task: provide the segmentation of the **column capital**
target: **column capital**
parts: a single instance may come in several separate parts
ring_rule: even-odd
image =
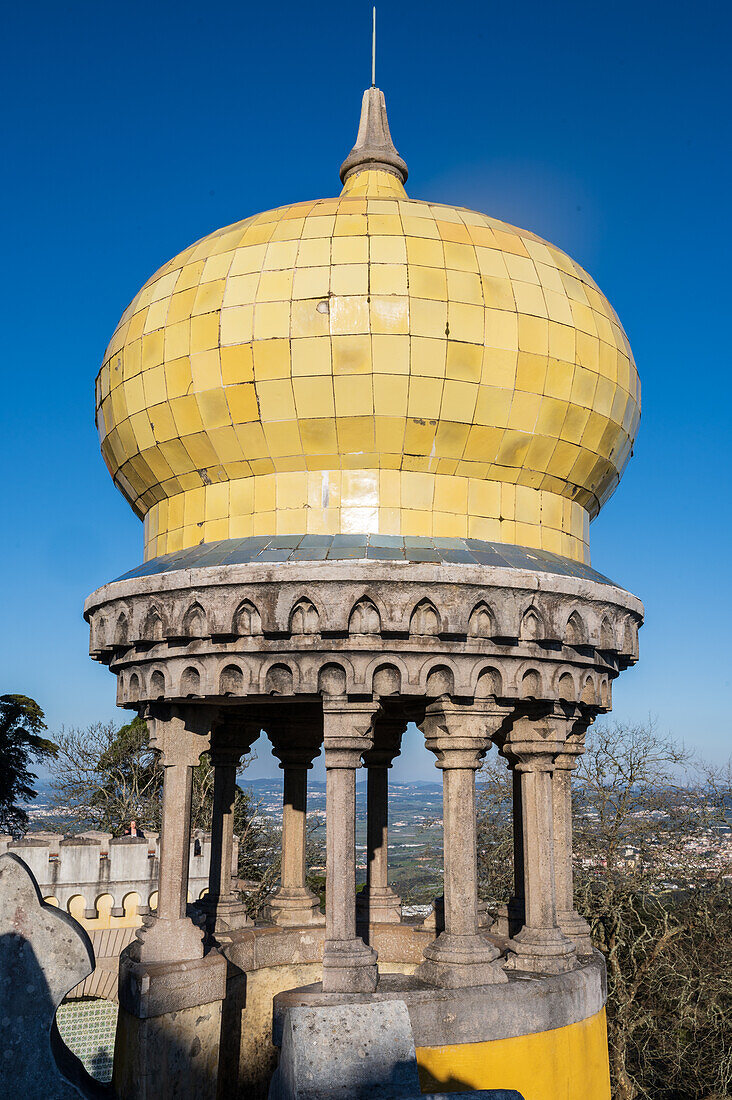
[[[212,732],[210,754],[211,763],[215,766],[238,766],[241,757],[248,753],[252,745],[258,738],[261,728],[260,722],[252,717],[239,714],[224,714],[220,713]]]
[[[568,739],[580,715],[580,708],[573,704],[556,703],[547,707],[535,708],[515,717],[510,733],[501,750],[508,759],[513,761],[517,770],[552,771],[558,754],[563,752]]]
[[[322,718],[320,712],[304,709],[302,705],[286,705],[268,708],[262,715],[262,724],[270,741],[273,753],[280,762],[280,767],[284,769],[290,767],[304,767],[310,770],[313,761],[319,752],[322,739]]]
[[[423,719],[418,725],[425,737],[426,747],[437,756],[437,766],[442,769],[459,768],[477,769],[490,746],[492,737],[501,726],[510,710],[487,701],[481,701],[467,705],[456,704],[447,698],[442,698],[428,705]]]
[[[375,721],[373,735],[374,746],[364,754],[364,764],[368,767],[383,767],[390,768],[394,760],[399,754],[401,750],[401,741],[408,724],[408,719],[402,714],[395,715],[380,713]]]
[[[312,767],[314,759],[319,755],[320,745],[285,745],[272,741],[271,750],[274,756],[278,759],[280,768],[284,770],[290,768],[303,768],[309,771]]]
[[[174,704],[150,707],[144,715],[150,732],[150,747],[160,752],[164,767],[179,765],[194,767],[198,765],[201,755],[210,748],[212,731],[217,717],[217,708],[205,706],[189,706]]]
[[[373,747],[373,733],[375,721],[380,709],[380,704],[376,701],[354,702],[343,696],[331,696],[323,698],[323,742],[326,768],[342,768],[355,769],[360,766],[362,755]]]

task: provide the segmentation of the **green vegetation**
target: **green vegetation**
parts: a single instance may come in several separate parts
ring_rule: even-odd
[[[575,903],[592,927],[593,942],[606,956],[608,971],[608,1025],[614,1100],[721,1100],[732,1095],[732,853],[729,837],[730,775],[699,766],[689,754],[649,726],[600,725],[587,736],[587,751],[576,772],[574,806]],[[488,765],[479,802],[481,891],[491,904],[505,900],[512,890],[511,784],[503,764]]]
[[[69,832],[96,829],[120,836],[134,819],[141,830],[160,830],[163,777],[164,769],[156,752],[150,748],[148,727],[144,719],[137,718],[120,728],[111,723],[98,723],[84,729],[73,728],[59,733],[52,785],[54,808]],[[234,830],[239,839],[238,877],[248,883],[246,903],[253,914],[260,912],[277,881],[279,873],[279,833],[258,812],[258,807],[251,793],[237,786],[234,807]],[[207,753],[194,770],[191,813],[192,829],[211,830],[214,772]],[[246,758],[238,772],[243,773],[248,763]]]
[[[29,765],[50,760],[56,756],[58,749],[54,742],[41,735],[46,729],[43,712],[35,701],[22,695],[0,695],[0,829],[17,837],[26,831],[29,817],[23,805],[36,797],[37,793],[33,785],[38,777],[30,769]]]

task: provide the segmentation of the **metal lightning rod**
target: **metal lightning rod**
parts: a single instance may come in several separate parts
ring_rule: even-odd
[[[376,6],[373,7],[372,28],[372,77],[371,86],[376,87],[375,75],[376,71]]]

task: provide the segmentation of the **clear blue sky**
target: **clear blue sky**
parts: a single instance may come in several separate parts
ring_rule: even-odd
[[[99,454],[94,422],[94,379],[104,348],[124,307],[153,270],[188,244],[216,228],[282,203],[339,193],[338,166],[354,141],[361,94],[370,77],[370,5],[363,2],[313,5],[131,0],[124,4],[42,2],[7,6],[3,15],[4,56],[0,66],[5,164],[0,180],[5,239],[1,281],[3,352],[2,450],[4,535],[0,552],[4,600],[0,690],[30,694],[45,708],[51,729],[115,716],[113,676],[89,660],[81,610],[85,594],[140,562],[142,527],[113,487]],[[618,310],[634,349],[643,382],[643,418],[636,452],[617,493],[591,528],[593,564],[644,599],[647,613],[639,665],[615,682],[615,715],[624,720],[656,715],[662,727],[719,762],[730,753],[729,569],[732,532],[729,483],[732,395],[729,341],[730,245],[730,40],[732,8],[719,2],[522,3],[517,5],[409,0],[379,5],[378,83],[386,92],[394,141],[409,163],[411,195],[473,207],[539,233],[562,247],[588,269]],[[436,778],[431,760],[413,737],[400,775]],[[263,755],[252,774],[272,774],[272,763]]]

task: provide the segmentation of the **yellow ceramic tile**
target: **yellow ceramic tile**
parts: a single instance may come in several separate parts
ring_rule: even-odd
[[[405,240],[399,237],[372,235],[369,239],[369,252],[370,262],[374,264],[405,264],[407,260],[407,248]]]
[[[291,334],[293,338],[303,337],[328,336],[330,329],[330,307],[326,310],[319,307],[322,303],[312,297],[298,301],[293,301],[291,315]]]
[[[373,399],[372,380],[370,376],[356,375],[334,377],[333,381],[335,396],[336,415],[340,417],[359,416],[373,414]]]
[[[333,388],[333,384],[330,378],[319,377],[293,378],[293,389],[298,418],[317,418],[330,417],[335,416]]]
[[[371,338],[366,335],[341,335],[331,338],[333,375],[363,375],[370,374],[371,352]]]
[[[343,236],[345,237],[333,237],[331,251],[332,255],[331,259],[332,265],[357,265],[368,264],[369,258],[368,237]]]
[[[366,293],[350,295],[335,295],[330,299],[329,320],[331,334],[335,336],[364,335],[369,334],[369,302]]]
[[[156,273],[125,312],[105,356],[96,386],[97,422],[104,457],[140,513],[148,513],[146,556],[208,537],[241,537],[256,531],[366,529],[516,539],[586,558],[588,515],[612,492],[629,457],[639,418],[637,372],[615,313],[586,273],[558,249],[486,215],[410,200],[394,175],[363,171],[350,179],[341,198],[300,204],[267,212],[206,237]],[[272,498],[255,511],[255,485],[268,477],[318,477],[323,464],[353,473],[381,468],[384,475],[426,477],[424,505],[412,500],[402,483],[373,505],[352,501],[343,515],[338,505],[314,509],[288,496],[287,508]],[[435,476],[454,486],[469,473],[475,486],[499,484],[542,497],[539,516],[534,503],[490,508],[472,488],[462,503],[435,497]],[[248,484],[245,496],[196,519],[182,510],[187,496],[205,485],[201,472],[216,484]]]
[[[376,334],[392,333],[408,335],[409,329],[409,299],[405,296],[383,296],[372,293],[369,300],[370,326],[370,331]]]
[[[293,274],[292,268],[287,270],[262,271],[256,293],[256,302],[276,302],[289,301],[292,296]]]
[[[369,276],[371,294],[382,295],[406,295],[408,288],[407,270],[404,265],[390,264],[379,264],[371,263]]]
[[[258,301],[255,306],[254,313],[254,339],[259,340],[266,340],[279,337],[288,337],[290,328],[290,301],[268,303]]]
[[[331,290],[334,295],[366,295],[368,291],[368,265],[364,263],[356,263],[352,264],[342,264],[334,265],[331,269]]]
[[[331,374],[331,345],[330,340],[321,337],[317,338],[292,339],[291,345],[292,376]]]
[[[263,421],[278,421],[295,419],[296,414],[293,391],[293,384],[289,379],[256,382],[256,392],[261,416]]]

